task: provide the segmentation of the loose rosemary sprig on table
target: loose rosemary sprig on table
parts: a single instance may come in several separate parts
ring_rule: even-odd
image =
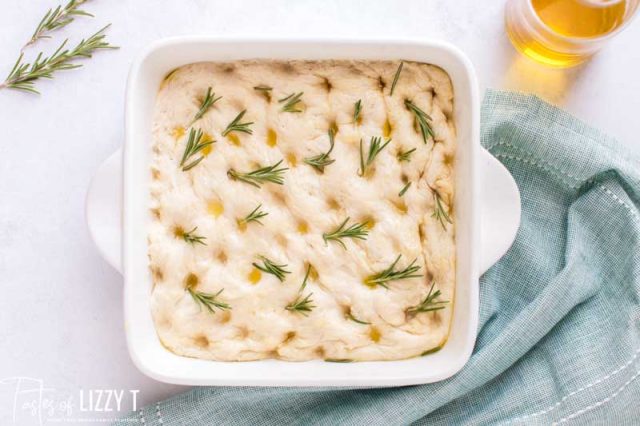
[[[256,268],[266,273],[274,275],[279,281],[284,282],[286,274],[290,274],[291,272],[285,269],[289,265],[285,264],[277,264],[272,261],[264,256],[258,256],[262,261],[262,265],[255,263],[255,262],[251,264]]]
[[[241,120],[245,114],[247,110],[243,110],[233,119],[222,133],[223,137],[232,132],[240,132],[249,134],[253,134],[252,128],[251,130],[250,126],[255,123],[251,122],[242,123]]]
[[[26,44],[23,46],[22,50],[42,39],[51,37],[47,33],[60,29],[73,22],[76,16],[84,16],[93,17],[93,15],[78,8],[89,0],[70,0],[63,8],[60,4],[54,9],[49,9],[41,20],[33,34]]]
[[[294,301],[285,307],[286,310],[296,313],[300,313],[305,316],[310,312],[316,307],[313,303],[311,297],[314,293],[310,293],[303,298],[302,295],[307,283],[311,269],[311,265],[308,265],[306,273],[296,298]]]
[[[212,91],[212,87],[208,87],[207,92],[201,103],[198,111],[195,115],[191,123],[192,125],[196,121],[203,117],[206,113],[216,102],[222,98],[222,95],[216,98],[214,93]]]
[[[415,121],[418,125],[424,144],[426,144],[430,136],[434,138],[434,134],[430,122],[432,119],[430,116],[417,106],[410,100],[406,99],[404,103],[407,108],[414,114]]]
[[[335,132],[333,129],[329,129],[328,133],[330,144],[329,150],[325,153],[319,154],[315,156],[306,158],[304,160],[305,163],[317,169],[321,173],[323,173],[325,167],[331,164],[336,160],[329,158],[329,156],[332,151],[334,147],[335,141]]]
[[[364,177],[367,168],[372,164],[376,157],[391,141],[389,138],[383,145],[381,137],[371,137],[368,153],[366,160],[365,161],[363,150],[363,142],[361,138],[360,143],[360,166],[359,175]]]
[[[368,235],[367,222],[361,223],[355,223],[348,227],[344,228],[351,217],[347,217],[336,229],[328,233],[323,233],[323,238],[325,242],[334,241],[338,243],[346,250],[346,246],[342,240],[344,238],[348,238],[365,240]]]
[[[446,226],[445,222],[453,223],[451,218],[444,205],[441,197],[437,191],[432,188],[434,199],[434,210],[431,216],[438,220],[444,229],[446,230]]]
[[[227,173],[230,178],[244,182],[259,188],[263,184],[269,182],[281,185],[284,183],[284,172],[289,169],[285,167],[279,168],[277,167],[282,163],[282,159],[273,165],[260,168],[251,172],[244,173],[235,171],[234,169],[230,169]]]
[[[200,163],[204,159],[204,155],[199,156],[198,158],[188,163],[188,160],[195,155],[200,152],[206,147],[214,143],[215,140],[202,141],[203,133],[201,129],[196,130],[191,128],[181,161],[179,165],[183,171],[188,171]]]
[[[404,62],[401,62],[397,69],[397,70],[394,77],[390,91],[390,96],[392,96],[397,83],[404,64]]]
[[[400,197],[402,197],[410,187],[412,183],[411,182],[407,182],[403,188],[401,190],[398,195]]]
[[[402,255],[398,255],[394,262],[390,266],[384,270],[368,277],[364,281],[365,285],[374,286],[378,285],[385,288],[388,288],[387,283],[391,281],[413,278],[421,277],[423,274],[414,274],[421,268],[419,265],[415,265],[416,259],[413,260],[408,266],[401,270],[394,270],[395,267]]]
[[[361,118],[362,106],[362,102],[360,98],[354,105],[354,107],[353,120],[354,124],[358,124],[360,122]]]
[[[230,310],[231,306],[224,302],[218,300],[218,296],[222,293],[224,289],[222,289],[215,294],[197,291],[191,287],[187,287],[186,291],[187,290],[195,302],[199,305],[203,306],[211,313],[215,314],[215,309],[224,310]]]
[[[407,151],[402,152],[401,150],[397,155],[397,157],[400,162],[409,162],[411,159],[411,155],[416,151],[416,147],[412,149]]]
[[[4,82],[0,83],[0,89],[8,88],[25,91],[37,94],[41,93],[35,87],[35,82],[41,78],[51,79],[57,71],[69,70],[79,68],[82,64],[75,63],[74,60],[85,58],[91,58],[93,53],[97,50],[102,49],[117,49],[118,47],[110,45],[105,39],[104,31],[111,25],[109,24],[88,38],[82,40],[71,50],[64,48],[69,40],[65,40],[51,56],[43,57],[44,53],[40,52],[33,63],[23,62],[24,53],[21,53],[17,61]]]
[[[433,291],[436,282],[433,282],[427,295],[419,304],[408,308],[406,311],[409,314],[415,314],[419,313],[435,311],[440,310],[445,308],[445,304],[449,303],[449,301],[436,301],[435,299],[441,295],[441,291],[439,289],[434,292]]]
[[[268,212],[261,211],[262,204],[259,204],[253,211],[248,214],[243,218],[238,220],[239,225],[240,224],[247,224],[251,222],[255,222],[261,225],[263,225],[263,223],[259,220],[262,218],[268,215]]]
[[[300,92],[298,93],[293,93],[284,98],[278,100],[279,103],[285,103],[282,108],[282,111],[286,112],[295,113],[299,113],[303,111],[297,107],[300,102],[301,102],[301,98],[304,92]]]
[[[182,234],[182,238],[188,243],[193,245],[197,243],[200,244],[205,245],[207,244],[203,241],[207,238],[203,236],[196,235],[195,232],[197,230],[197,226],[191,230],[187,232],[183,232]]]

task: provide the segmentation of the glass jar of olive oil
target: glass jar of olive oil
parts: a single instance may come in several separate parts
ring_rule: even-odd
[[[623,28],[632,18],[638,7],[640,0],[508,0],[506,7],[506,27],[507,33],[513,44],[520,52],[542,63],[557,67],[568,67],[579,64],[595,53],[611,37]]]

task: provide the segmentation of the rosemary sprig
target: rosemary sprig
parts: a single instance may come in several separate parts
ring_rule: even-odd
[[[279,168],[277,167],[282,163],[282,159],[273,165],[260,168],[251,172],[244,173],[235,171],[234,169],[230,169],[227,173],[229,177],[235,180],[239,180],[259,188],[264,183],[269,182],[281,185],[284,183],[284,172],[289,169],[285,167]]]
[[[326,244],[329,241],[334,241],[338,243],[346,250],[346,246],[342,240],[344,238],[348,238],[365,240],[368,235],[367,222],[361,223],[356,223],[346,228],[345,227],[350,218],[351,217],[347,217],[336,229],[328,233],[323,233],[323,238]]]
[[[251,264],[256,268],[266,273],[274,275],[279,281],[284,282],[286,274],[290,274],[291,272],[285,269],[289,265],[285,264],[277,264],[272,261],[264,256],[258,256],[262,261],[262,265],[255,263],[255,262]]]
[[[216,102],[222,98],[222,95],[216,98],[214,93],[212,91],[212,87],[208,87],[206,95],[202,101],[198,111],[195,115],[191,123],[192,125],[196,121],[203,117],[204,115]]]
[[[214,143],[216,140],[202,141],[203,133],[201,129],[196,130],[191,128],[181,161],[179,165],[183,171],[187,171],[191,169],[204,159],[204,155],[199,156],[198,158],[188,163],[187,162],[189,159],[201,151],[206,147]]]
[[[376,157],[391,141],[389,138],[383,145],[381,137],[371,137],[368,153],[367,157],[365,162],[363,151],[363,142],[361,138],[360,143],[360,166],[359,175],[364,177],[367,168],[372,164]]]
[[[334,129],[329,129],[328,133],[330,142],[330,146],[329,150],[325,153],[319,154],[315,156],[306,158],[304,160],[305,163],[317,169],[321,173],[323,173],[325,167],[331,164],[336,160],[329,158],[329,156],[332,151],[334,147],[335,141],[335,133]]]
[[[263,204],[259,204],[255,209],[243,218],[238,220],[239,225],[240,224],[247,224],[251,222],[255,222],[261,225],[263,225],[260,219],[268,215],[269,213],[260,210]]]
[[[27,43],[23,46],[22,50],[42,39],[51,37],[47,33],[60,29],[71,23],[75,18],[75,16],[86,16],[93,17],[93,15],[78,8],[88,1],[86,0],[70,0],[63,8],[60,4],[54,9],[49,9],[41,20],[33,34]]]
[[[412,149],[407,151],[402,152],[401,150],[397,155],[398,160],[401,162],[406,161],[404,162],[409,162],[410,160],[411,155],[416,151],[416,147]]]
[[[285,309],[294,312],[300,313],[305,316],[310,312],[316,307],[313,303],[313,300],[310,299],[313,293],[309,293],[306,297],[302,298],[302,295],[299,294],[295,300],[291,303],[285,307]]]
[[[182,238],[188,243],[193,245],[197,243],[204,245],[208,245],[203,241],[207,238],[203,236],[196,235],[195,232],[197,230],[197,226],[190,231],[182,233]]]
[[[296,298],[293,302],[286,306],[285,309],[293,312],[297,312],[302,314],[306,316],[316,307],[311,299],[313,293],[309,293],[306,297],[302,298],[302,292],[306,286],[307,282],[311,269],[311,265],[308,265],[306,273]]]
[[[195,302],[199,305],[206,307],[209,312],[215,314],[215,308],[222,310],[229,310],[232,308],[229,304],[222,302],[217,299],[224,289],[222,289],[215,294],[197,291],[190,287],[187,287],[187,290]]]
[[[354,105],[354,107],[353,120],[354,124],[358,124],[361,120],[362,102],[360,98]]]
[[[409,188],[411,186],[412,182],[407,182],[400,192],[399,192],[398,196],[401,197],[404,195]]]
[[[360,320],[355,317],[350,313],[348,313],[347,316],[348,319],[362,325],[369,325],[372,323]]]
[[[434,138],[434,134],[430,122],[433,119],[421,109],[408,99],[404,101],[405,105],[414,115],[415,122],[418,124],[422,137],[424,143],[427,144],[428,139],[430,136]]]
[[[435,299],[441,295],[441,291],[439,289],[434,292],[433,291],[436,282],[433,282],[427,295],[419,304],[408,308],[406,312],[410,314],[415,314],[419,313],[435,311],[440,310],[445,308],[445,304],[449,303],[449,301],[436,301]]]
[[[395,267],[402,255],[398,255],[394,262],[386,269],[380,272],[370,276],[365,279],[364,283],[370,286],[374,286],[378,285],[385,288],[388,288],[387,283],[391,281],[421,277],[423,274],[414,274],[421,268],[419,265],[415,265],[416,259],[415,259],[405,268],[401,270],[394,270]]]
[[[110,45],[105,39],[104,31],[111,25],[109,24],[88,38],[82,40],[71,50],[65,48],[68,40],[64,41],[51,56],[43,57],[44,53],[40,52],[33,63],[23,62],[24,53],[21,53],[12,69],[4,82],[0,83],[0,90],[6,88],[10,88],[38,94],[40,93],[35,87],[35,82],[41,78],[52,79],[54,74],[59,71],[69,70],[79,68],[82,64],[75,63],[74,60],[85,58],[91,58],[93,53],[97,50],[102,49],[117,49],[118,47]]]
[[[401,62],[395,74],[390,91],[390,96],[392,96],[398,80],[403,67],[404,62]]]
[[[255,123],[251,122],[242,123],[240,122],[247,110],[243,110],[233,119],[222,133],[222,136],[226,136],[228,134],[232,132],[240,132],[250,134],[254,132],[248,127]]]
[[[284,98],[278,100],[279,103],[285,103],[282,108],[282,111],[286,112],[295,113],[299,113],[303,111],[297,107],[300,102],[301,102],[301,98],[304,92],[300,92],[298,93],[293,93]]]
[[[445,222],[452,224],[452,220],[444,205],[443,206],[442,198],[436,190],[432,189],[434,198],[434,210],[431,216],[438,220],[444,229],[446,230],[446,226]]]

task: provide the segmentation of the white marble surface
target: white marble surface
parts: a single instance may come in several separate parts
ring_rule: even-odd
[[[503,1],[346,0],[194,1],[141,0],[93,1],[87,7],[97,18],[83,18],[57,35],[72,37],[86,35],[108,22],[113,22],[108,38],[122,49],[99,54],[82,69],[58,75],[54,81],[38,84],[43,93],[40,97],[9,91],[0,91],[0,282],[3,296],[0,301],[0,379],[19,376],[41,379],[52,391],[54,400],[68,394],[77,405],[73,416],[78,416],[80,389],[140,389],[138,403],[149,403],[186,389],[156,382],[138,372],[127,355],[123,330],[121,277],[101,259],[90,241],[84,222],[84,197],[91,176],[101,161],[121,145],[123,134],[123,99],[126,75],[133,56],[149,42],[165,36],[192,34],[226,35],[331,36],[372,36],[437,38],[453,42],[469,55],[477,70],[482,90],[488,87],[530,91],[560,105],[586,121],[612,135],[640,155],[640,21],[634,23],[588,64],[568,71],[548,70],[514,53],[503,30]],[[56,1],[26,0],[4,3],[0,15],[0,76],[8,72],[23,42],[29,37],[44,10]],[[11,420],[13,387],[0,383],[0,424]],[[18,417],[17,424],[37,424],[37,418]],[[96,417],[113,417],[113,413],[92,414]],[[123,404],[130,407],[130,397]]]

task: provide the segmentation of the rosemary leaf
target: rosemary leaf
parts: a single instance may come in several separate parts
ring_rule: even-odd
[[[304,92],[300,92],[298,93],[293,93],[284,98],[278,100],[279,103],[284,103],[283,108],[282,106],[282,111],[286,112],[295,113],[299,113],[303,111],[297,107],[300,102],[301,102],[301,98]]]
[[[282,163],[282,159],[273,165],[260,168],[251,172],[244,173],[235,171],[234,169],[230,169],[227,173],[230,178],[244,182],[259,188],[263,184],[269,182],[281,185],[284,183],[284,172],[289,169],[285,167],[279,168],[277,167]]]
[[[37,42],[39,39],[50,38],[49,33],[62,28],[74,21],[76,16],[85,16],[94,17],[89,13],[78,8],[89,0],[70,0],[63,8],[60,4],[54,9],[49,9],[41,20],[33,34],[27,43],[23,46],[23,50],[27,47]]]
[[[111,25],[109,24],[88,38],[82,40],[71,50],[65,48],[68,40],[64,41],[51,56],[44,57],[43,51],[39,53],[33,63],[23,62],[24,53],[21,53],[12,69],[4,82],[0,83],[0,89],[9,88],[39,94],[40,92],[36,89],[35,84],[40,78],[53,79],[55,72],[75,69],[83,66],[73,61],[83,58],[91,58],[93,53],[100,49],[117,49],[118,47],[110,45],[105,39],[104,31]]]
[[[395,74],[390,91],[390,96],[392,96],[398,80],[403,67],[404,62],[401,62]]]
[[[413,278],[421,277],[423,274],[414,274],[421,268],[419,265],[415,265],[416,259],[415,259],[405,268],[401,270],[396,270],[394,269],[401,257],[401,255],[400,254],[390,266],[384,270],[368,277],[364,281],[365,284],[373,287],[378,285],[385,288],[388,288],[387,283],[391,281]]]
[[[435,137],[430,122],[433,119],[421,109],[415,105],[412,101],[406,99],[404,103],[407,108],[414,114],[415,121],[418,125],[424,144],[427,144],[429,137]]]
[[[240,132],[249,134],[253,133],[250,126],[255,123],[251,122],[242,123],[241,120],[246,112],[246,110],[243,110],[233,119],[222,133],[222,136],[226,136],[228,134],[232,132]]]
[[[440,310],[445,308],[445,304],[449,303],[449,301],[435,301],[441,294],[440,290],[433,291],[436,282],[433,282],[427,295],[419,304],[408,308],[406,311],[409,314],[415,314],[434,311]]]
[[[232,308],[229,304],[222,302],[217,299],[224,289],[222,289],[218,292],[214,294],[210,293],[202,292],[197,291],[190,287],[187,287],[186,291],[187,290],[197,304],[205,307],[210,313],[215,314],[215,308],[222,310],[229,310]]]
[[[348,315],[347,313],[347,318],[350,320],[362,325],[369,325],[372,323],[360,320],[356,318],[350,313]]]
[[[354,361],[351,359],[338,359],[328,358],[323,360],[326,362],[339,363],[350,363]]]
[[[406,161],[404,162],[409,162],[410,160],[411,155],[416,151],[416,148],[414,148],[410,150],[404,152],[400,151],[397,155],[398,160],[401,162]]]
[[[365,240],[368,235],[367,222],[361,223],[356,223],[346,228],[345,227],[350,218],[348,216],[336,229],[328,233],[323,233],[323,238],[326,244],[329,241],[334,241],[338,243],[346,250],[346,246],[342,240],[343,238],[347,238]]]
[[[360,98],[354,105],[354,107],[353,120],[354,124],[359,124],[361,120],[362,102]]]
[[[383,145],[381,137],[371,137],[368,153],[366,160],[365,160],[363,152],[363,142],[361,138],[360,143],[360,166],[359,175],[364,177],[367,168],[372,164],[376,157],[391,141],[389,138]]]
[[[214,143],[214,140],[202,141],[203,133],[201,129],[196,130],[191,128],[181,161],[179,165],[183,171],[188,171],[200,163],[204,159],[204,155],[201,155],[193,161],[188,162],[192,157],[201,151],[206,147]]]
[[[205,237],[194,234],[197,229],[197,226],[190,231],[182,233],[182,238],[188,243],[193,245],[197,243],[204,245],[208,245],[203,241],[207,238]]]
[[[219,100],[223,97],[221,96],[216,98],[214,93],[212,93],[212,87],[208,87],[206,95],[202,101],[198,111],[195,115],[191,123],[192,125],[196,121],[203,117],[206,112]]]
[[[444,205],[441,197],[438,192],[432,189],[434,198],[434,210],[431,216],[438,220],[444,229],[446,230],[446,222],[453,223],[451,218]]]
[[[331,164],[336,160],[329,158],[329,156],[332,151],[334,147],[335,141],[335,132],[333,129],[329,129],[328,133],[330,144],[329,150],[325,153],[319,154],[315,156],[306,158],[304,160],[305,163],[317,169],[321,173],[323,173],[325,167]]]
[[[283,264],[277,264],[267,258],[263,256],[259,256],[262,261],[262,265],[255,263],[255,262],[251,264],[256,268],[266,273],[274,275],[280,282],[284,282],[286,274],[290,274],[291,272],[285,269],[289,265]]]
[[[251,222],[255,222],[261,225],[263,225],[260,219],[268,215],[268,213],[260,210],[263,204],[259,204],[255,209],[243,218],[238,220],[239,225],[240,224],[247,224]]]
[[[401,197],[404,195],[411,185],[412,184],[411,182],[407,182],[400,192],[399,192],[398,196]]]
[[[271,93],[273,89],[271,87],[264,85],[260,85],[258,86],[254,86],[253,89],[259,92],[264,96],[267,101],[267,102],[271,102]]]

